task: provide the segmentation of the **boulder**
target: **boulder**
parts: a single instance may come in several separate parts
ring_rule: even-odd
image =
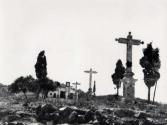
[[[101,112],[97,111],[95,113],[96,118],[99,122],[101,124],[106,124],[106,119],[107,119]]]
[[[114,113],[116,116],[121,118],[122,117],[134,117],[135,113],[133,110],[125,109],[117,109]]]
[[[0,112],[0,120],[4,117],[10,115],[14,113],[10,110],[6,109],[2,109]]]
[[[58,112],[54,112],[52,115],[52,119],[54,124],[55,124],[59,123],[60,117],[59,113]]]
[[[19,115],[9,115],[5,117],[4,120],[8,122],[10,122],[18,120],[21,118]]]
[[[52,115],[55,111],[57,111],[56,107],[55,109],[51,104],[45,104],[45,105],[41,107],[42,106],[39,106],[36,108],[37,120],[41,122],[42,121],[48,121],[53,120]]]
[[[107,114],[114,114],[114,113],[113,109],[108,108],[104,108],[102,112],[102,113]]]
[[[24,125],[24,123],[18,122],[9,122],[8,125]]]
[[[85,117],[85,121],[86,123],[90,121],[94,121],[94,112],[90,110],[86,112]]]
[[[160,123],[156,122],[153,118],[147,118],[143,120],[143,124],[141,125],[166,125],[164,123]]]
[[[16,114],[22,117],[28,117],[33,116],[31,114],[23,111],[17,111]]]
[[[86,113],[86,111],[84,110],[79,109],[75,109],[76,112],[80,115],[85,115]]]
[[[52,113],[56,111],[57,110],[54,106],[53,108],[53,105],[49,104],[45,104],[45,105],[41,107],[41,110],[45,113]]]
[[[101,125],[99,121],[98,120],[94,120],[96,121],[93,121],[93,125]]]
[[[78,115],[78,122],[79,124],[83,124],[86,123],[85,118],[85,116],[83,115]]]
[[[69,115],[68,122],[69,123],[71,124],[78,123],[78,113],[75,111],[74,111]]]
[[[123,123],[123,125],[139,125],[139,120],[135,118],[125,117],[123,118],[121,118],[121,120]]]
[[[59,110],[60,120],[59,118],[61,124],[62,123],[67,123],[68,121],[68,119],[70,115],[74,110],[75,112],[75,110],[69,107],[64,107],[60,109]]]
[[[152,115],[148,113],[144,112],[139,112],[135,114],[135,117],[141,119],[146,119],[147,117],[151,117]]]

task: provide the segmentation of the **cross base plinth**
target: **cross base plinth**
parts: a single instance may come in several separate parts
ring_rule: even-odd
[[[138,80],[133,78],[134,73],[132,72],[127,72],[129,73],[125,73],[123,80],[122,78],[123,86],[123,95],[125,98],[126,99],[134,99],[135,97],[135,82]]]

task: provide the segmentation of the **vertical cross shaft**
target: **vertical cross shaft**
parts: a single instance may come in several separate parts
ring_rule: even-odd
[[[92,74],[96,74],[97,72],[92,70],[92,68],[89,69],[91,70],[85,71],[83,72],[88,73],[89,73],[89,88],[92,92],[92,86],[91,88],[92,84]]]
[[[127,55],[126,53],[127,63],[127,70],[128,72],[132,72],[132,68],[133,67],[129,66],[128,65],[132,65],[132,45],[128,43],[127,44]],[[131,63],[131,64],[130,64],[130,63]]]
[[[77,82],[76,82],[72,84],[76,85],[75,86],[75,96],[77,98],[75,98],[77,102],[78,98],[78,91],[77,86],[81,84]]]

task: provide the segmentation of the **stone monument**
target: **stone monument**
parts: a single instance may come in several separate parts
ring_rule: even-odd
[[[89,73],[89,85],[88,94],[89,92],[91,96],[92,94],[92,74],[96,74],[97,72],[92,70],[92,68],[89,69],[91,70],[85,71],[83,72],[88,73]]]
[[[126,61],[126,70],[124,76],[123,80],[122,78],[123,86],[123,96],[127,99],[133,99],[135,96],[135,82],[138,80],[133,78],[134,74],[132,71],[132,45],[137,45],[144,44],[144,42],[140,40],[134,39],[133,39],[130,31],[127,37],[128,38],[119,38],[115,40],[118,41],[120,43],[126,44],[127,46]]]

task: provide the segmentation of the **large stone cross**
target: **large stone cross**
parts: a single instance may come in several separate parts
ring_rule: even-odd
[[[119,38],[115,40],[118,41],[120,43],[126,44],[127,46],[126,61],[126,71],[124,75],[124,78],[122,79],[123,85],[123,96],[128,99],[133,99],[135,95],[135,82],[138,80],[133,78],[134,73],[132,71],[132,45],[137,45],[144,44],[144,42],[140,40],[134,39],[133,39],[130,31],[127,37],[128,38]]]
[[[86,71],[83,72],[88,73],[89,73],[89,87],[88,91],[92,93],[92,74],[96,74],[97,72],[98,71],[93,71],[91,67],[90,70]]]
[[[127,70],[126,68],[127,72],[132,72],[132,45],[137,45],[144,44],[144,42],[140,40],[134,39],[133,40],[132,36],[130,31],[127,37],[128,38],[119,38],[115,40],[118,41],[120,43],[126,44],[127,46],[126,61],[126,65],[127,67],[126,66]]]

